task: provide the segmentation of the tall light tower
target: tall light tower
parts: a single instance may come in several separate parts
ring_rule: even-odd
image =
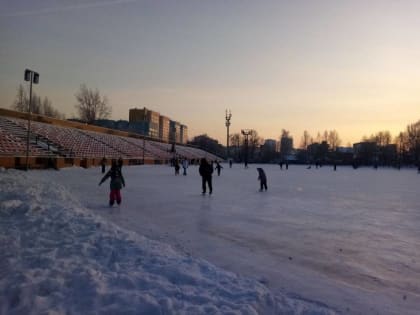
[[[25,75],[24,77],[25,81],[29,81],[30,83],[29,103],[28,106],[28,124],[27,137],[26,158],[26,170],[30,169],[29,168],[29,148],[30,138],[31,118],[31,113],[32,105],[31,107],[32,95],[32,83],[37,84],[39,83],[39,75],[37,72],[27,69],[25,69]]]
[[[249,129],[245,129],[241,130],[242,135],[244,135],[245,139],[245,155],[244,162],[245,168],[248,168],[248,140],[250,133],[251,135],[251,130]]]
[[[230,122],[232,115],[231,116],[231,111],[226,110],[225,115],[225,124],[227,128],[227,140],[226,144],[227,152],[227,160],[229,157],[229,128],[231,124]]]

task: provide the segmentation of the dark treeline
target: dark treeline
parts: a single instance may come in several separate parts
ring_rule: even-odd
[[[341,146],[342,142],[336,130],[320,132],[314,137],[305,130],[301,138],[299,147],[295,149],[293,138],[288,130],[283,129],[278,139],[262,139],[255,130],[250,130],[247,143],[244,135],[240,133],[234,133],[230,135],[230,142],[229,151],[215,140],[205,135],[197,136],[190,141],[191,144],[221,156],[230,158],[237,162],[244,162],[246,156],[250,163],[278,163],[287,161],[290,163],[322,165],[326,164],[335,165],[352,165],[356,167],[361,165],[382,166],[392,166],[396,167],[414,165],[419,165],[420,161],[420,121],[409,125],[394,138],[389,131],[381,131],[369,136],[363,137],[360,142]]]
[[[226,155],[226,149],[223,145],[219,144],[217,140],[211,138],[205,134],[203,134],[195,137],[188,142],[189,145],[199,148],[203,149],[206,151],[221,157],[225,157]]]

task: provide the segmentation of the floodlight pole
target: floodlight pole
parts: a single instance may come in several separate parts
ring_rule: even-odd
[[[244,157],[245,168],[249,167],[248,166],[248,138],[251,133],[251,130],[247,129],[242,129],[244,130],[241,130],[242,135],[244,135],[245,139],[245,159]]]
[[[232,115],[231,116],[231,111],[226,110],[225,115],[225,120],[226,120],[225,124],[227,128],[227,133],[226,150],[227,150],[226,155],[227,159],[229,159],[229,128],[231,124],[230,122]]]
[[[145,135],[143,135],[143,148],[142,157],[143,163],[142,163],[144,166],[145,162]]]
[[[30,169],[29,168],[29,152],[30,136],[31,120],[32,90],[32,83],[37,84],[38,84],[39,79],[39,75],[38,73],[28,69],[26,69],[25,72],[25,81],[29,81],[30,83],[29,103],[28,106],[28,121],[27,136],[26,157],[26,170]]]

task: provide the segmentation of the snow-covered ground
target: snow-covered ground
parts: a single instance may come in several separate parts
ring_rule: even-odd
[[[48,311],[52,314],[119,314],[335,314],[418,314],[420,307],[420,220],[420,176],[413,170],[384,170],[340,168],[335,172],[330,168],[310,169],[297,165],[281,171],[278,166],[263,166],[268,176],[268,192],[258,192],[256,165],[246,169],[236,164],[231,170],[225,164],[221,176],[214,175],[214,195],[201,195],[201,182],[196,166],[189,167],[188,176],[175,176],[169,166],[132,166],[122,168],[127,186],[122,190],[123,206],[107,207],[108,183],[97,185],[102,175],[98,169],[71,169],[23,172],[14,170],[0,171],[0,314],[38,314]]]

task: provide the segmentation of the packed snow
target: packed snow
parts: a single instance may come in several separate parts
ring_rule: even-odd
[[[174,176],[174,170],[167,166],[123,166],[126,187],[122,191],[123,205],[110,208],[108,204],[109,183],[98,186],[101,175],[99,168],[32,171],[0,170],[0,314],[304,314],[417,314],[420,307],[420,199],[419,190],[420,176],[413,170],[338,168],[336,172],[329,167],[307,169],[302,166],[292,166],[287,170],[271,165],[260,165],[268,176],[268,191],[259,192],[257,165],[251,165],[247,170],[240,165],[223,165],[221,176],[213,175],[213,195],[201,195],[201,180],[196,166],[189,167],[187,176]]]

